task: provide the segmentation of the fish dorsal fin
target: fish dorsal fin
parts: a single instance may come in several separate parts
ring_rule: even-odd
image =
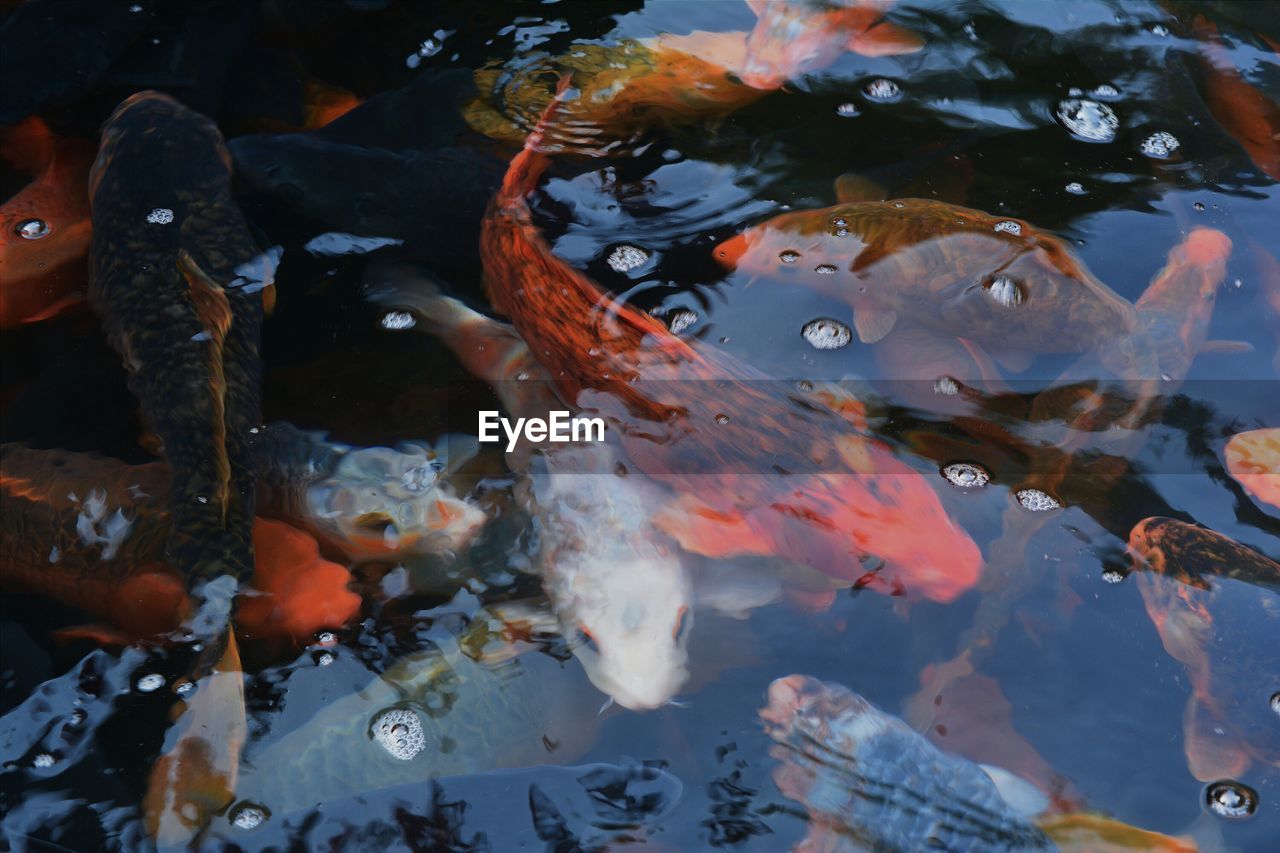
[[[745,0],[748,6],[758,17],[767,7],[768,0]]]
[[[1028,819],[1046,811],[1050,804],[1049,798],[1033,784],[1000,767],[986,764],[979,764],[980,768],[991,778],[1001,796],[1012,809]]]
[[[852,173],[846,173],[835,180],[835,192],[837,200],[841,203],[849,203],[879,201],[884,201],[887,197],[885,190],[877,184],[859,175]]]
[[[849,41],[849,50],[868,57],[899,55],[913,53],[923,49],[924,40],[916,33],[886,21],[882,22],[864,31],[858,33]]]
[[[860,305],[855,309],[854,324],[860,340],[863,344],[870,344],[878,342],[891,332],[897,322],[897,313],[891,309],[870,305]]]

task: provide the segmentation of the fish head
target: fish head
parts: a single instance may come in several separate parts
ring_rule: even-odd
[[[712,257],[725,268],[753,276],[799,276],[807,273],[819,280],[823,273],[816,268],[826,265],[839,269],[848,267],[850,258],[861,248],[861,241],[840,224],[843,204],[828,208],[785,213],[748,228],[718,244],[713,250]]]
[[[330,542],[353,560],[385,559],[405,554],[437,554],[456,551],[467,545],[487,520],[482,509],[456,496],[442,477],[445,467],[442,459],[432,449],[406,443],[398,448],[374,447],[351,450],[343,456],[331,475],[311,486],[307,494],[308,510]]]
[[[668,703],[687,680],[687,641],[692,627],[691,590],[682,566],[672,555],[653,555],[611,565],[606,572],[581,573],[574,578],[573,600],[568,608],[560,608],[561,617],[591,640],[574,651],[594,685],[628,710],[654,709]]]
[[[917,38],[886,24],[876,25],[894,0],[792,0],[786,3],[775,0],[748,0],[758,20],[747,38],[747,54],[740,77],[746,85],[759,89],[777,89],[787,81],[809,72],[825,68],[847,51],[851,50],[870,55],[911,52],[920,48]]]
[[[859,695],[842,686],[821,681],[813,677],[796,674],[777,679],[770,684],[767,693],[767,706],[758,712],[767,734],[777,742],[819,743],[834,746],[833,739],[838,735],[850,744],[839,751],[850,757],[858,741],[869,739],[884,730],[890,719]]]

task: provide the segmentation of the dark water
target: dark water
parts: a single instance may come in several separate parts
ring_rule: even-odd
[[[738,620],[699,612],[690,641],[691,679],[676,704],[643,713],[609,709],[568,659],[536,669],[571,692],[581,747],[547,748],[546,764],[661,762],[670,776],[641,783],[658,792],[646,807],[592,813],[573,772],[528,769],[365,793],[241,835],[222,818],[209,847],[336,843],[353,849],[432,848],[451,835],[500,850],[552,848],[556,834],[536,834],[530,784],[556,803],[585,848],[630,840],[666,849],[784,850],[806,835],[805,809],[779,794],[757,714],[771,680],[798,672],[846,685],[893,714],[919,689],[922,670],[987,637],[975,667],[1000,683],[1014,726],[1089,810],[1168,835],[1191,833],[1207,848],[1270,850],[1280,833],[1280,782],[1275,767],[1257,759],[1238,779],[1259,794],[1254,816],[1229,822],[1205,812],[1204,785],[1188,771],[1181,719],[1191,688],[1185,668],[1166,653],[1133,579],[1108,584],[1103,574],[1126,566],[1126,530],[1152,514],[1193,520],[1273,557],[1280,556],[1280,520],[1225,475],[1221,446],[1236,431],[1280,424],[1275,383],[1276,319],[1265,305],[1264,252],[1280,255],[1280,188],[1215,119],[1197,78],[1196,45],[1183,23],[1200,13],[1216,21],[1234,63],[1270,99],[1280,97],[1280,64],[1254,32],[1280,39],[1276,3],[1226,3],[1169,9],[1147,3],[904,3],[896,5],[892,19],[925,36],[925,51],[893,58],[848,54],[726,118],[658,129],[610,159],[562,158],[534,198],[536,215],[561,257],[643,308],[696,311],[690,333],[777,378],[869,380],[883,412],[882,432],[904,450],[910,429],[946,430],[898,399],[870,345],[817,351],[800,334],[815,317],[849,318],[848,306],[813,292],[729,274],[709,259],[714,244],[778,212],[832,205],[839,175],[864,175],[895,196],[923,196],[1022,219],[1067,240],[1092,271],[1125,299],[1136,300],[1191,225],[1213,226],[1235,244],[1208,336],[1251,343],[1253,352],[1201,355],[1117,486],[1072,504],[1034,529],[1019,559],[1002,561],[982,586],[947,606],[844,590],[819,614],[779,601]],[[217,119],[230,137],[280,110],[271,100],[281,55],[292,55],[310,75],[365,97],[403,89],[424,73],[569,50],[574,41],[750,29],[756,18],[744,2],[554,3],[352,3],[201,4],[148,5],[149,27],[98,82],[58,97],[50,112],[65,132],[91,135],[119,98],[140,87],[167,89]],[[278,281],[280,307],[264,326],[265,414],[358,445],[388,444],[469,429],[493,399],[427,337],[388,334],[361,293],[371,264],[405,259],[437,271],[450,291],[483,306],[479,267],[469,246],[415,239],[368,255],[313,257],[302,245],[332,227],[322,214],[243,187],[242,207],[266,239],[285,248]],[[137,676],[168,667],[164,650],[105,652],[54,642],[53,632],[85,618],[37,597],[5,595],[2,613],[4,843],[16,850],[145,847],[138,809],[150,765],[160,750],[170,699],[132,689]],[[428,642],[436,608],[495,601],[536,593],[537,581],[514,572],[528,546],[509,500],[488,498],[505,513],[454,567],[426,562],[387,579],[363,570],[364,611],[329,652],[245,648],[251,744],[270,741]],[[85,312],[3,334],[4,441],[101,452],[143,462],[135,404],[92,316]],[[1220,613],[1214,629],[1238,639],[1219,679],[1262,704],[1280,688],[1280,675],[1251,653],[1280,644],[1275,590],[1248,587],[1240,594],[1262,603]],[[976,494],[938,486],[944,505],[989,557],[1008,517],[1018,464]],[[1075,140],[1054,116],[1059,100],[1105,83],[1115,87],[1116,138],[1103,144]],[[452,121],[431,101],[405,104],[380,145],[412,151],[424,132]],[[643,246],[656,260],[633,279],[603,262],[618,244]],[[1043,355],[1014,381],[1030,392],[1059,376],[1072,358]],[[96,36],[71,29],[50,41],[51,76],[61,75],[58,38],[74,65]],[[1178,138],[1180,159],[1154,162],[1138,146],[1157,130]],[[870,101],[861,88],[879,76],[897,81],[903,93],[893,104]],[[83,727],[65,727],[76,680],[90,684]],[[480,489],[500,492],[511,480],[491,453]],[[390,207],[398,218],[433,206],[428,188],[417,204]],[[498,165],[515,151],[471,137]],[[355,174],[333,192],[380,192]],[[425,38],[440,41],[440,51],[407,64]],[[913,458],[916,468],[936,477],[936,460]],[[990,467],[999,451],[976,453]]]

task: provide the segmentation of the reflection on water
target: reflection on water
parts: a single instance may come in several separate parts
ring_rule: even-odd
[[[66,4],[8,10],[2,28],[0,815],[8,845],[138,849],[201,833],[208,846],[1264,849],[1280,832],[1280,44],[1268,3],[711,1],[518,4],[359,2],[233,4],[217,13],[158,3]],[[177,344],[218,352],[233,394],[256,368],[224,346],[208,294],[227,287],[267,312],[261,331],[262,421],[252,431],[257,480],[254,581],[240,588],[237,644],[145,640],[180,624],[193,588],[171,545],[194,530],[172,502],[219,494],[172,476],[184,449],[218,442],[200,425],[157,423],[154,413],[192,411]],[[160,351],[144,336],[108,343],[85,303],[90,217],[85,188],[99,130],[121,99],[156,88],[213,119],[227,140],[226,159],[212,143],[188,156],[131,167],[126,132],[96,167],[94,230],[138,280],[191,232],[178,267],[202,327]],[[567,407],[609,421],[598,446],[476,444],[479,411],[529,419]],[[197,193],[200,150],[235,169],[226,200]],[[243,230],[183,230],[199,206],[244,212]],[[150,330],[159,300],[111,304]],[[34,44],[57,44],[54,67],[30,53]]]

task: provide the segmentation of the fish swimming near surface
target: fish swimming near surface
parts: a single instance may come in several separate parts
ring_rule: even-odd
[[[654,526],[654,517],[669,495],[641,473],[629,469],[615,441],[549,445],[534,455],[529,444],[511,454],[527,456],[512,467],[528,471],[518,491],[538,527],[539,575],[566,637],[582,631],[591,644],[573,648],[594,684],[627,709],[652,709],[669,701],[687,680],[687,644],[694,617],[692,584],[677,545]],[[551,411],[561,408],[548,374],[513,329],[440,294],[431,281],[404,271],[390,271],[377,278],[370,297],[385,307],[411,311],[418,321],[414,328],[432,332],[479,379],[491,382],[506,411],[513,417],[548,419]]]
[[[911,53],[923,47],[919,37],[882,19],[893,0],[798,0],[791,2],[748,0],[758,19],[750,33],[698,31],[602,44],[577,44],[562,56],[535,54],[504,65],[490,65],[474,73],[479,96],[468,104],[463,113],[470,127],[490,137],[519,143],[525,138],[555,95],[554,81],[566,73],[575,78],[575,96],[565,101],[544,136],[546,150],[605,157],[640,143],[646,130],[655,125],[676,126],[722,118],[758,100],[797,76],[824,68],[848,50],[871,56]]]
[[[780,761],[773,778],[781,794],[806,806],[810,832],[796,849],[805,851],[906,850],[937,848],[952,850],[1126,850],[1195,851],[1190,840],[1172,838],[1088,813],[1044,814],[1049,801],[1031,784],[1000,767],[977,764],[939,749],[896,717],[887,714],[847,688],[800,674],[774,680],[768,691],[768,705],[759,712],[766,734],[777,743],[769,753]]]
[[[236,800],[281,815],[370,791],[447,776],[571,760],[593,740],[598,708],[581,694],[586,680],[572,676],[577,671],[542,653],[520,654],[535,648],[526,641],[556,624],[553,615],[528,607],[508,605],[474,613],[464,624],[433,625],[427,637],[430,646],[396,661],[354,691],[330,700],[298,728],[266,736],[246,751],[236,787]]]
[[[1232,436],[1225,446],[1223,453],[1227,469],[1231,476],[1253,496],[1275,508],[1280,509],[1280,428],[1267,428],[1238,433]]]
[[[89,170],[94,157],[94,147],[86,140],[58,137],[40,118],[31,117],[0,134],[0,155],[15,168],[32,176],[30,182],[0,206],[0,330],[47,319],[82,301],[86,275],[85,260],[92,235],[87,187]]]
[[[93,228],[89,298],[129,373],[129,383],[152,429],[160,437],[174,486],[170,492],[171,527],[165,560],[185,578],[197,609],[196,635],[218,634],[227,626],[236,585],[253,572],[252,529],[256,475],[251,445],[252,431],[261,424],[261,367],[259,341],[264,289],[272,284],[276,255],[259,250],[230,192],[231,160],[212,121],[155,92],[143,92],[126,99],[108,120],[90,181]]]
[[[1280,568],[1280,563],[1215,531],[1172,518],[1152,517],[1135,524],[1128,541],[1136,580],[1147,611],[1168,654],[1185,667],[1192,687],[1183,715],[1184,748],[1190,772],[1200,781],[1240,777],[1254,761],[1280,768],[1280,734],[1275,725],[1274,685],[1258,682],[1257,672],[1280,672]]]
[[[659,526],[688,550],[712,556],[773,554],[848,581],[879,583],[938,601],[951,601],[976,582],[983,563],[976,544],[953,523],[926,479],[835,411],[801,400],[788,388],[721,351],[676,337],[657,319],[611,299],[596,283],[558,258],[534,223],[528,200],[548,162],[536,131],[513,162],[483,224],[481,248],[488,290],[495,308],[506,315],[552,377],[561,399],[585,413],[603,415],[617,431],[625,453],[639,470],[675,490],[680,498],[659,516]],[[863,562],[878,557],[887,564],[879,573]]]

